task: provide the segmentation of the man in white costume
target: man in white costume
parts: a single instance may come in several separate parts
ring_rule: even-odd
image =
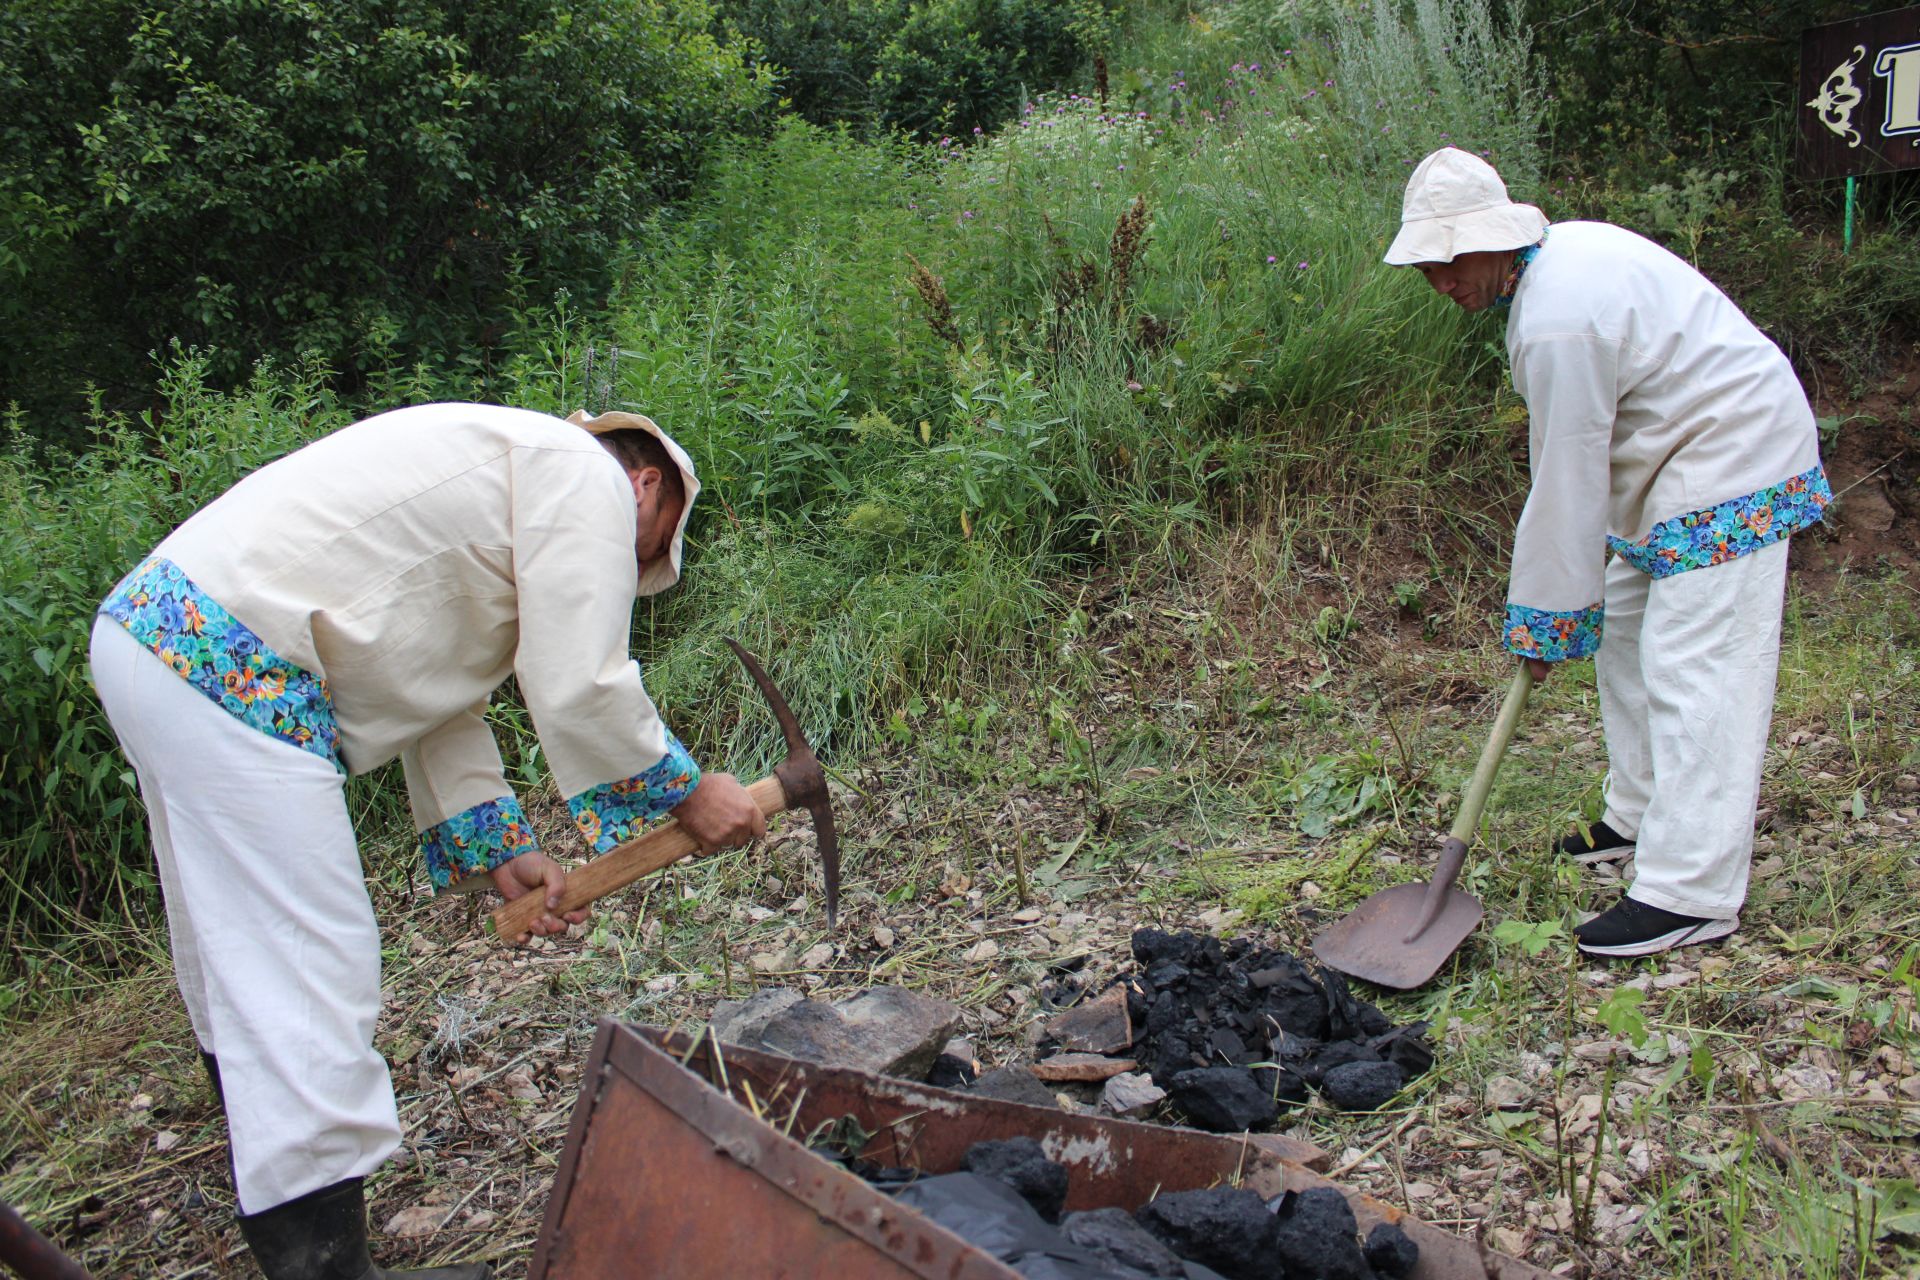
[[[440,403],[387,412],[337,432],[255,472],[189,519],[112,591],[95,619],[91,655],[97,691],[138,777],[160,870],[179,988],[228,1122],[241,1229],[268,1280],[374,1280],[393,1275],[482,1280],[485,1264],[391,1273],[370,1261],[362,1180],[399,1145],[400,1129],[388,1068],[371,1043],[380,994],[380,942],[345,801],[344,779],[401,758],[427,870],[436,890],[496,889],[509,899],[542,891],[549,907],[531,931],[554,934],[587,913],[555,914],[565,873],[539,849],[483,717],[492,691],[511,673],[532,716],[550,769],[590,847],[602,853],[669,812],[709,851],[746,843],[765,830],[758,808],[734,777],[702,772],[659,717],[629,651],[633,601],[678,581],[687,515],[699,487],[690,459],[651,419],[623,412],[567,420],[504,407]]]
[[[1419,268],[1433,288],[1469,311],[1509,307],[1506,340],[1514,384],[1529,408],[1531,488],[1515,534],[1504,644],[1544,680],[1558,661],[1594,656],[1609,761],[1603,819],[1555,848],[1583,860],[1634,854],[1636,875],[1625,896],[1573,932],[1580,950],[1605,957],[1639,956],[1725,937],[1736,930],[1747,887],[1755,815],[1777,671],[1789,535],[1820,520],[1831,495],[1807,398],[1784,355],[1723,293],[1682,259],[1626,229],[1594,221],[1549,224],[1537,208],[1514,202],[1491,164],[1451,146],[1425,157],[1406,186],[1401,227],[1384,261]]]

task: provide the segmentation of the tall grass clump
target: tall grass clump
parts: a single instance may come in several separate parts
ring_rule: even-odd
[[[1351,111],[1352,158],[1363,168],[1390,173],[1444,144],[1456,146],[1487,157],[1501,172],[1517,200],[1527,200],[1539,187],[1542,170],[1540,145],[1549,97],[1518,0],[1413,0],[1410,11],[1396,0],[1373,0],[1365,15],[1343,21],[1336,34],[1345,85],[1343,99]]]

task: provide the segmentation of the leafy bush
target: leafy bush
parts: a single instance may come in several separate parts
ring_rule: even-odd
[[[800,117],[819,124],[848,123],[866,128],[899,129],[925,137],[987,129],[1017,107],[1021,93],[1060,85],[1111,39],[1119,24],[1119,5],[1108,0],[857,0],[820,6],[799,0],[729,0],[724,15],[762,48],[777,72],[779,90]]]
[[[419,356],[479,364],[520,298],[567,286],[588,295],[604,288],[617,244],[658,200],[681,192],[710,142],[763,106],[766,80],[712,33],[705,0],[503,0],[483,5],[217,0],[157,12],[128,0],[7,0],[0,37],[0,213],[18,286],[0,293],[0,393],[44,410],[89,375],[120,400],[141,385],[144,354],[172,338],[211,350],[209,375],[233,381],[263,352],[316,352],[338,369],[360,373]]]
[[[1810,26],[1857,16],[1864,6],[1844,0],[1639,0],[1633,5],[1592,5],[1586,0],[1530,0],[1527,13],[1545,73],[1555,88],[1554,123],[1561,145],[1581,155],[1595,169],[1641,151],[1653,158],[1674,152],[1693,155],[1697,164],[1730,137],[1742,141],[1756,125],[1766,127],[1790,110],[1795,96],[1801,31]]]

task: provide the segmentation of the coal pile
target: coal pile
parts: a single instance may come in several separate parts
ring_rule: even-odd
[[[1067,1191],[1067,1169],[1048,1159],[1034,1139],[976,1143],[965,1156],[966,1171],[899,1181],[900,1170],[870,1171],[892,1196],[1033,1280],[1404,1280],[1418,1262],[1418,1248],[1398,1225],[1380,1222],[1362,1241],[1352,1209],[1343,1194],[1329,1187],[1288,1193],[1268,1201],[1249,1189],[1222,1187],[1162,1194],[1132,1214],[1116,1207],[1058,1215]]]
[[[1135,1038],[1130,1053],[1195,1126],[1219,1132],[1236,1132],[1270,1124],[1284,1107],[1306,1101],[1309,1089],[1318,1089],[1330,1104],[1341,1110],[1376,1110],[1434,1064],[1424,1023],[1395,1026],[1379,1009],[1353,996],[1343,976],[1243,938],[1225,942],[1210,935],[1141,929],[1131,939],[1138,972],[1121,977]]]

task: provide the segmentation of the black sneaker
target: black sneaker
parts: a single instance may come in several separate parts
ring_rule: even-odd
[[[1660,953],[1674,948],[1717,940],[1732,934],[1738,928],[1738,919],[1705,919],[1678,914],[1622,897],[1612,908],[1572,930],[1579,950],[1588,954],[1613,957],[1634,957]]]
[[[1555,852],[1583,864],[1618,861],[1634,853],[1635,840],[1620,834],[1602,820],[1590,824],[1587,837],[1576,831],[1560,838],[1553,846]]]

